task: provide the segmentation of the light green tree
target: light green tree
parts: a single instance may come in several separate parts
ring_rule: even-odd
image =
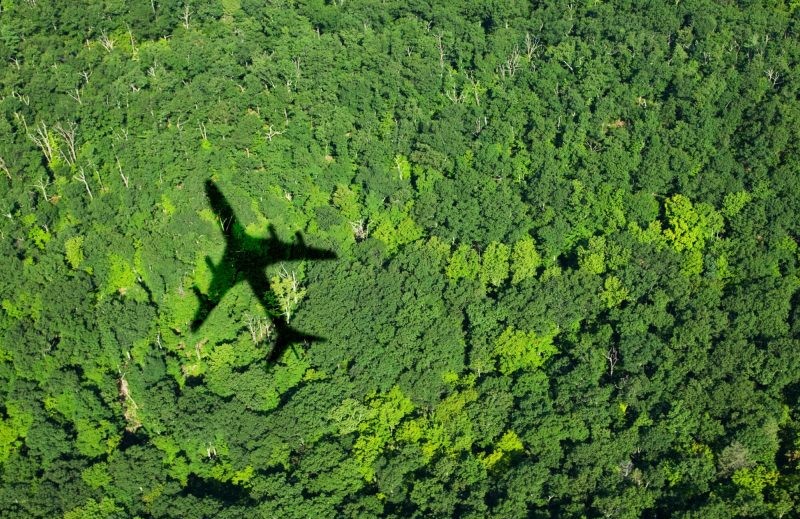
[[[65,243],[66,259],[70,266],[74,269],[78,269],[83,261],[84,259],[83,248],[84,236],[74,236],[74,237],[67,239]]]
[[[555,329],[541,335],[533,331],[527,332],[516,330],[510,326],[495,340],[494,354],[498,361],[501,373],[509,374],[521,369],[536,369],[540,367],[553,355],[558,351],[552,341],[557,333]]]
[[[499,286],[508,278],[509,272],[509,267],[510,251],[508,246],[499,242],[491,242],[484,252],[483,257],[481,273],[481,280],[486,284],[493,286]]]
[[[516,284],[522,281],[536,276],[537,270],[541,264],[541,257],[535,246],[533,238],[528,235],[515,243],[512,251],[511,260],[512,283]]]
[[[477,252],[466,244],[461,244],[450,258],[448,265],[446,269],[446,274],[451,280],[456,281],[460,279],[467,279],[469,280],[476,279],[480,271],[480,259]]]
[[[610,309],[620,305],[620,304],[628,298],[628,292],[619,279],[615,276],[608,276],[604,282],[604,290],[601,292],[600,297],[606,307]]]
[[[7,418],[4,419],[0,418],[0,467],[9,456],[12,450],[22,445],[22,440],[27,434],[32,422],[32,417],[21,409],[16,402],[7,401],[5,405]]]
[[[606,241],[605,237],[599,236],[594,236],[589,239],[588,248],[578,247],[578,259],[580,268],[594,274],[602,274],[606,268]]]
[[[704,247],[706,240],[722,231],[723,224],[722,217],[711,205],[702,203],[695,205],[685,196],[677,194],[665,201],[665,210],[669,226],[664,232],[665,237],[672,242],[675,249],[679,252],[696,248],[700,249]]]

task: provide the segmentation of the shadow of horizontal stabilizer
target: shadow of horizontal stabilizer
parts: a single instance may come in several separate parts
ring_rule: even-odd
[[[325,338],[302,332],[286,324],[283,318],[274,319],[274,325],[276,329],[276,341],[268,357],[268,361],[273,362],[278,360],[289,346],[299,344],[309,345],[316,342],[319,343],[326,342]]]

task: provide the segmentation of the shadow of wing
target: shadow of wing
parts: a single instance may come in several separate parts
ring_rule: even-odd
[[[215,267],[209,257],[206,257],[206,262],[213,275],[208,291],[209,296],[204,294],[195,286],[191,287],[200,304],[192,320],[190,329],[193,332],[197,331],[217,304],[231,288],[234,281],[229,274],[224,271],[225,265],[225,258],[227,258],[227,248],[219,267]]]
[[[190,330],[195,333],[203,324],[216,305],[216,303],[212,302],[209,298],[202,294],[198,288],[193,286],[192,289],[200,303],[196,312],[191,321]]]
[[[300,232],[296,232],[295,237],[295,243],[290,247],[288,260],[332,260],[337,258],[336,254],[332,251],[319,248],[311,247],[307,246]]]

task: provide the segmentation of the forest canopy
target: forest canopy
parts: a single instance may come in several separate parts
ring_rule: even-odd
[[[401,517],[436,518],[655,517],[788,517],[800,508],[800,150],[800,4],[797,0],[640,2],[592,0],[582,2],[331,0],[118,1],[0,0],[0,517],[84,518]],[[285,330],[298,332],[281,347]]]

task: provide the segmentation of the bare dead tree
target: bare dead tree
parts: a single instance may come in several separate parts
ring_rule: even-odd
[[[120,372],[120,376],[117,382],[119,398],[122,404],[124,412],[123,414],[127,424],[126,429],[130,432],[135,432],[142,425],[137,414],[138,406],[132,397],[131,394],[129,385],[125,377],[125,373]]]
[[[458,93],[456,88],[455,86],[450,90],[446,90],[445,93],[446,98],[450,100],[454,104],[459,104],[463,102],[465,96],[465,92]]]
[[[199,124],[199,129],[201,136],[204,141],[208,140],[207,136],[207,132],[205,124],[201,121]]]
[[[273,283],[273,289],[277,296],[283,314],[287,323],[291,320],[294,310],[305,295],[305,290],[301,288],[300,283],[297,279],[295,271],[288,272],[284,265],[281,265],[281,269],[278,273],[278,283]]]
[[[520,54],[518,46],[515,45],[514,49],[513,49],[511,54],[507,60],[507,68],[509,72],[509,76],[513,77],[519,66],[520,58]]]
[[[300,81],[299,80],[301,76],[301,61],[299,57],[296,57],[292,59],[292,63],[294,64],[294,69],[296,80]]]
[[[608,351],[605,356],[606,360],[608,361],[609,367],[609,376],[613,376],[615,366],[617,365],[619,358],[618,351],[615,347],[611,347]]]
[[[28,95],[17,92],[14,90],[12,90],[12,97],[14,97],[18,99],[22,102],[27,106],[31,105],[30,104],[30,98]]]
[[[55,152],[49,131],[44,121],[40,121],[34,128],[34,133],[27,132],[28,137],[40,148],[48,163],[52,163]]]
[[[125,128],[120,128],[122,129],[115,130],[114,136],[117,140],[122,141],[128,141],[129,139],[129,131]]]
[[[84,186],[91,200],[93,200],[93,195],[90,188],[87,180],[85,175],[85,171],[83,167],[80,167],[78,173],[72,177],[85,185]]]
[[[132,55],[134,60],[138,60],[138,50],[136,46],[136,41],[131,30],[129,26],[128,27],[128,32],[131,49]]]
[[[14,115],[14,119],[23,126],[26,134],[30,133],[27,124],[25,117],[21,114],[15,110]]]
[[[67,150],[65,154],[63,149],[59,148],[60,153],[66,162],[71,165],[75,164],[77,158],[75,141],[76,137],[77,126],[73,121],[67,124],[66,128],[59,122],[54,127],[54,129],[64,142]]]
[[[439,55],[440,70],[442,74],[444,70],[444,64],[445,52],[443,44],[443,32],[441,31],[435,36],[436,40],[436,44]]]
[[[81,94],[81,89],[76,87],[73,91],[69,92],[67,92],[67,95],[77,102],[78,102],[79,105],[82,105]]]
[[[210,443],[209,442],[206,448],[207,453],[207,457],[210,459],[214,458],[218,456],[217,451],[214,445]]]
[[[45,180],[41,178],[32,186],[41,190],[44,198],[45,200],[50,201],[50,198],[47,193],[46,189],[49,187],[50,183],[45,181]]]
[[[110,53],[113,49],[116,43],[113,38],[109,38],[106,32],[102,31],[99,38],[100,43],[106,51]]]
[[[203,349],[205,345],[208,341],[208,339],[204,339],[197,343],[196,343],[194,347],[196,355],[198,361],[201,360],[203,353]]]
[[[541,47],[540,41],[539,37],[532,37],[529,32],[526,32],[525,42],[526,50],[526,55],[528,60],[532,60],[534,56],[538,55],[538,52]]]
[[[400,156],[396,156],[394,160],[396,169],[397,169],[399,176],[400,181],[404,180],[404,176],[403,172],[404,168],[408,166],[408,161]]]
[[[767,76],[770,82],[772,87],[775,88],[777,84],[778,84],[780,80],[780,75],[773,69],[771,68],[764,72]]]
[[[128,187],[129,189],[129,182],[128,178],[123,172],[121,164],[119,159],[118,156],[115,156],[116,162],[119,172],[120,175],[127,190]]]
[[[183,10],[182,17],[183,22],[182,23],[185,29],[188,30],[189,28],[189,23],[191,15],[191,11],[189,6],[188,3],[186,3]]]
[[[100,174],[100,171],[95,167],[93,167],[94,173],[98,181],[99,186],[100,184],[100,189],[101,193],[105,193],[109,192],[109,190],[105,184],[103,183],[102,178]]]
[[[369,233],[368,226],[363,219],[355,221],[351,221],[349,222],[355,238],[358,241],[362,241],[367,238]]]
[[[480,106],[479,87],[479,82],[475,80],[471,72],[466,74],[467,79],[470,83],[474,98],[477,106]]]
[[[273,137],[280,135],[285,132],[281,131],[278,131],[273,129],[272,125],[269,125],[267,129],[266,131],[265,129],[266,137],[271,143]]]
[[[2,170],[10,180],[12,180],[12,176],[6,164],[5,160],[1,157],[0,158],[0,170]]]
[[[271,338],[273,331],[273,323],[266,317],[260,317],[247,313],[245,316],[245,322],[254,345],[258,345],[265,340]]]
[[[512,78],[516,72],[519,67],[520,59],[520,54],[518,46],[515,46],[511,53],[504,63],[501,63],[498,67],[498,71],[503,79],[507,78]]]
[[[488,119],[485,115],[484,117],[478,117],[476,120],[476,128],[474,132],[472,133],[477,137],[488,124]]]

